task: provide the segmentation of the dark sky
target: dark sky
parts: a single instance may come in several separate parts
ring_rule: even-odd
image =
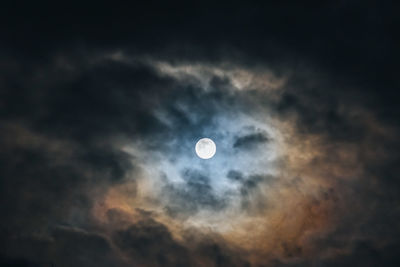
[[[132,266],[400,266],[400,246],[399,117],[399,6],[389,1],[336,1],[255,3],[202,1],[181,3],[169,1],[134,4],[104,3],[82,4],[31,1],[3,5],[0,11],[0,266],[127,267]],[[204,161],[195,155],[194,146],[204,136],[216,142],[217,152],[213,158]]]

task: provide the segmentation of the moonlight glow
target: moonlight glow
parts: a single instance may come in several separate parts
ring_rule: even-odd
[[[211,158],[215,155],[216,151],[216,146],[214,142],[211,139],[207,138],[201,138],[196,144],[195,149],[196,153],[200,158],[205,159],[209,159]]]

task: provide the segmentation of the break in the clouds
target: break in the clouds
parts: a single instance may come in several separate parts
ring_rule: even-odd
[[[395,9],[382,3],[347,3],[317,4],[307,7],[302,4],[221,4],[189,6],[170,3],[125,7],[95,5],[61,9],[31,6],[6,7],[8,15],[2,16],[3,41],[0,47],[0,215],[1,266],[354,266],[399,266],[398,187],[398,115],[395,68],[398,56],[393,34],[398,22]],[[203,137],[211,138],[218,148],[215,156],[204,161],[195,154],[195,143]]]

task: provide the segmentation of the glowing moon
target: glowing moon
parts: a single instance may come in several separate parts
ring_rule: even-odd
[[[201,138],[196,144],[195,149],[196,153],[200,158],[205,159],[209,159],[211,158],[215,155],[216,151],[216,146],[214,142],[211,139],[207,138]]]

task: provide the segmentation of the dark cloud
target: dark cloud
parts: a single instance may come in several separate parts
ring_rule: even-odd
[[[269,141],[269,139],[265,134],[261,133],[252,133],[254,134],[250,134],[236,138],[233,145],[234,148],[249,149],[253,148],[260,144],[265,143]]]
[[[108,266],[122,263],[116,258],[114,258],[111,246],[108,240],[100,235],[93,233],[89,233],[79,229],[58,228],[53,233],[54,242],[51,246],[55,252],[54,256],[54,264],[57,266],[67,266],[71,265],[78,266]]]
[[[253,174],[246,176],[239,171],[234,170],[230,170],[227,175],[227,178],[234,182],[236,182],[239,186],[241,209],[250,214],[258,214],[265,210],[268,206],[268,200],[264,194],[266,193],[262,189],[265,185],[272,186],[277,178],[270,175]]]
[[[215,240],[203,237],[195,242],[187,243],[191,241],[190,236],[194,233],[188,235],[188,240],[181,242],[177,241],[163,224],[157,222],[150,218],[140,221],[124,230],[116,231],[113,235],[113,241],[123,252],[128,254],[132,260],[133,264],[152,266],[202,266],[205,264],[208,266],[251,266],[239,256],[235,255],[235,251],[224,246],[218,238]]]
[[[240,171],[230,170],[227,175],[227,178],[235,181],[242,181],[244,179],[243,175]]]
[[[216,194],[213,189],[210,183],[210,178],[200,172],[193,170],[184,170],[183,173],[184,183],[179,185],[167,184],[163,190],[166,197],[170,199],[170,204],[165,207],[169,215],[174,217],[185,216],[197,213],[201,209],[222,210],[226,205],[226,199],[222,196]]]
[[[163,225],[151,220],[141,221],[125,230],[117,231],[113,236],[113,240],[118,247],[124,252],[129,254],[133,260],[135,264],[153,266],[186,266],[190,265],[190,258],[187,249],[174,240],[167,228]]]

